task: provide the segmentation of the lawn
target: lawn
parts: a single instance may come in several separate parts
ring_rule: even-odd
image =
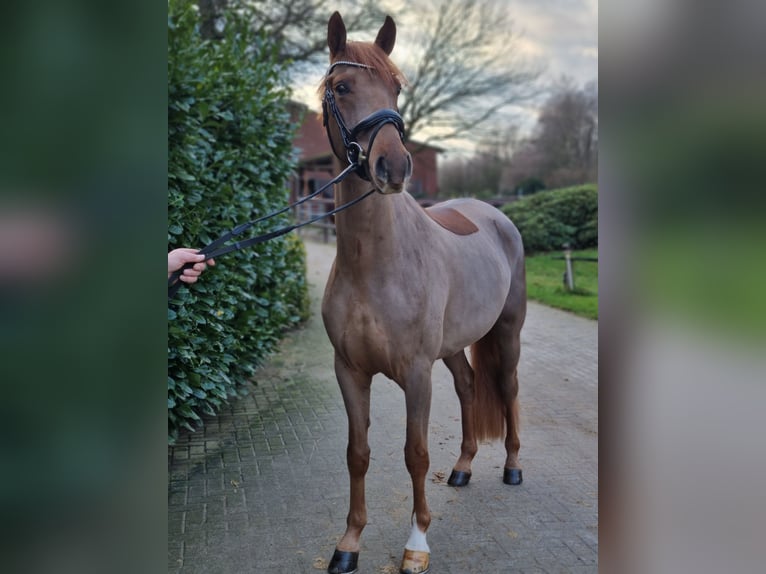
[[[593,319],[598,319],[598,263],[589,261],[573,261],[573,271],[575,290],[571,293],[564,288],[563,277],[565,270],[565,260],[554,258],[563,256],[563,252],[551,252],[528,256],[526,260],[526,274],[528,298],[550,306],[569,311],[581,316]],[[573,257],[597,257],[599,252],[595,249],[573,251]]]

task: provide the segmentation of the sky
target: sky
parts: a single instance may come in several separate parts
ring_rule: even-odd
[[[540,65],[543,70],[542,81],[545,85],[553,84],[564,76],[569,77],[579,86],[598,79],[598,0],[489,0],[496,2],[508,12],[513,22],[513,30],[521,36],[516,40],[519,52],[529,61]],[[435,10],[433,0],[421,2],[414,0],[380,0],[381,5],[400,15],[397,19],[397,43],[391,58],[400,65],[408,56],[408,30],[417,25],[418,20],[427,17],[422,10]],[[539,108],[545,99],[544,95],[518,109],[518,120],[521,133],[528,133],[534,126]],[[315,77],[309,84],[294,86],[297,98],[313,107],[317,106]],[[349,30],[349,38],[359,40],[373,40],[368,38]]]
[[[527,52],[538,57],[547,64],[547,75],[554,80],[564,74],[570,76],[580,85],[592,80],[598,80],[598,0],[516,0],[506,3],[518,29],[523,33],[522,47]]]

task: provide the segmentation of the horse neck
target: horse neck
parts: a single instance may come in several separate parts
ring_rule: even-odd
[[[373,193],[359,203],[335,215],[337,250],[337,260],[342,266],[355,268],[368,265],[377,265],[386,260],[386,254],[394,255],[400,244],[395,228],[396,219],[394,215],[396,202],[403,198]],[[372,184],[352,175],[344,181],[336,188],[335,199],[336,206],[342,205],[359,197],[370,189]]]

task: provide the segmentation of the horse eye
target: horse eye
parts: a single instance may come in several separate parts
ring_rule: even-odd
[[[397,86],[396,92],[397,94],[397,96],[401,94],[402,88],[401,86]]]
[[[340,82],[342,83],[338,83],[335,87],[335,92],[339,95],[344,95],[349,93],[350,89],[346,83]]]

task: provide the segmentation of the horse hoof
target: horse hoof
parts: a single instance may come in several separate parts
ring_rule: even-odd
[[[327,570],[328,574],[353,574],[358,572],[358,560],[359,552],[353,552],[341,551],[336,549]]]
[[[400,570],[400,574],[426,574],[429,570],[430,556],[429,552],[405,549]]]
[[[448,480],[448,485],[455,487],[460,487],[465,486],[469,483],[471,476],[471,472],[453,470]]]
[[[522,470],[514,468],[504,468],[503,483],[510,485],[517,485],[521,484],[523,480],[522,475]]]

